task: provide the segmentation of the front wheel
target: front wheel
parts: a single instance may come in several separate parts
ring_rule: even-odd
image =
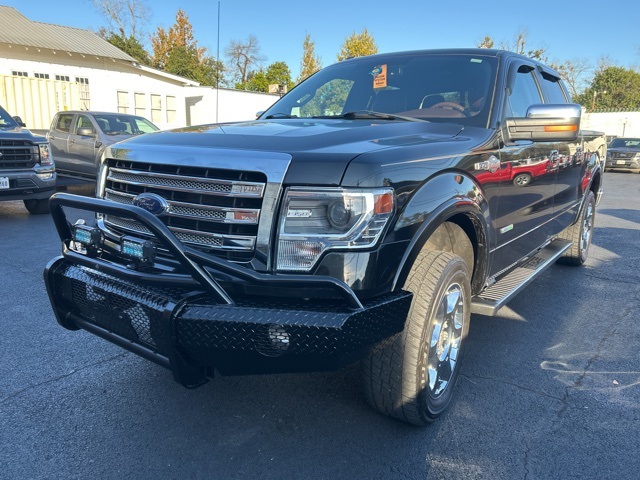
[[[30,214],[45,214],[50,212],[49,207],[49,198],[45,199],[31,199],[23,200],[25,207]]]
[[[592,191],[588,191],[578,221],[574,224],[569,226],[560,234],[560,238],[572,241],[572,245],[563,255],[558,261],[564,264],[578,266],[582,265],[586,262],[592,239],[595,217],[595,208],[596,204],[595,197]]]
[[[464,343],[468,332],[470,316],[470,300],[471,294],[469,269],[462,258],[449,252],[424,250],[420,253],[413,266],[404,288],[414,294],[412,303],[403,331],[370,353],[363,363],[363,372],[365,395],[369,403],[380,412],[415,425],[425,425],[432,422],[443,413],[451,401],[454,387],[459,374]]]

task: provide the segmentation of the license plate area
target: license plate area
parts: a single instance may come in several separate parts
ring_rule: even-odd
[[[0,177],[0,189],[9,189],[9,178],[7,177]]]
[[[626,163],[626,161],[624,160],[617,160],[616,164],[619,165],[625,165]]]

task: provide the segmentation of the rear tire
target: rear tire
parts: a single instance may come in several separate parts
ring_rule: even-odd
[[[517,175],[514,179],[512,183],[516,186],[522,187],[526,186],[530,184],[532,180],[532,176],[529,174],[525,173]]]
[[[449,252],[423,250],[418,256],[403,288],[414,293],[411,307],[403,331],[379,346],[363,361],[363,374],[365,395],[371,406],[382,413],[412,424],[421,426],[431,423],[445,411],[451,401],[454,387],[459,374],[463,349],[469,326],[471,289],[469,269],[462,258]]]
[[[45,199],[29,199],[23,200],[24,205],[30,214],[46,214],[50,212],[49,205],[49,198]]]
[[[578,221],[574,224],[569,226],[560,234],[560,238],[572,241],[572,245],[557,262],[568,265],[579,266],[584,264],[588,258],[588,254],[592,239],[595,216],[595,208],[596,204],[595,197],[592,191],[589,191],[585,199]]]

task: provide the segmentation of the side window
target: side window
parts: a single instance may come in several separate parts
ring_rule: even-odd
[[[63,132],[69,132],[71,127],[73,118],[73,114],[59,114],[55,127],[55,130]]]
[[[78,115],[76,122],[76,127],[75,131],[77,132],[79,129],[84,128],[90,128],[94,134],[95,130],[91,121],[86,115]]]
[[[516,73],[513,87],[511,93],[507,99],[504,112],[506,117],[525,117],[530,105],[543,103],[534,76],[533,68],[526,66],[521,66]]]
[[[544,72],[542,74],[542,83],[541,81],[542,88],[545,98],[545,103],[554,104],[560,104],[567,103],[567,99],[562,88],[560,79]]]

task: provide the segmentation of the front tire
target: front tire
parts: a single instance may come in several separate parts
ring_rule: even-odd
[[[595,217],[595,208],[596,204],[595,197],[592,191],[589,191],[585,199],[579,219],[575,224],[569,226],[560,234],[560,238],[572,241],[572,245],[557,262],[575,266],[581,266],[586,262],[592,239]]]
[[[469,326],[471,289],[469,269],[462,258],[449,252],[423,250],[418,256],[408,277],[404,288],[414,294],[404,330],[385,343],[377,347],[363,362],[364,391],[368,402],[380,412],[409,423],[422,426],[431,423],[442,414],[451,402],[454,387],[460,371],[460,363]]]
[[[23,200],[25,207],[30,214],[46,214],[50,212],[49,205],[49,198],[45,199],[29,199]]]

